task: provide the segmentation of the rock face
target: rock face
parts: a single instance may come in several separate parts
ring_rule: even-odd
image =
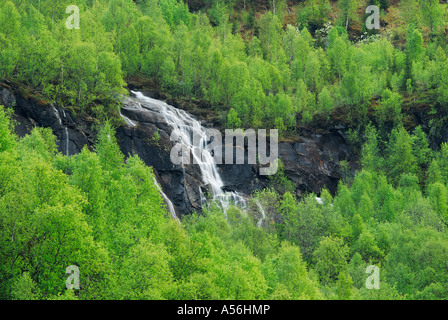
[[[339,161],[345,160],[354,164],[355,157],[350,147],[339,133],[335,132],[331,132],[321,135],[315,134],[299,137],[296,142],[279,142],[278,150],[280,158],[284,166],[286,175],[294,184],[296,191],[296,196],[300,197],[305,193],[313,192],[320,196],[321,189],[325,187],[332,193],[336,192],[338,183],[340,178],[339,167]],[[268,177],[259,175],[259,168],[255,165],[249,165],[246,160],[246,164],[240,165],[219,165],[222,176],[227,189],[249,194],[254,191],[264,188],[268,185]]]
[[[12,87],[7,84],[1,84],[0,89],[0,104],[10,108],[14,108],[14,117],[17,122],[16,133],[21,137],[29,133],[36,126],[51,128],[57,138],[58,150],[64,154],[72,155],[79,153],[85,145],[90,147],[94,144],[95,137],[88,124],[74,117],[70,110],[66,110],[54,104],[48,104],[43,101],[40,101],[38,96],[28,96],[16,88]]]
[[[164,192],[172,202],[178,213],[185,214],[190,213],[194,210],[201,211],[201,201],[199,188],[206,188],[203,184],[200,171],[197,165],[188,165],[182,166],[173,164],[170,158],[170,152],[175,143],[170,140],[171,130],[169,126],[158,113],[148,110],[143,111],[132,105],[136,103],[132,99],[127,99],[121,113],[132,121],[139,124],[133,127],[125,126],[119,127],[116,134],[118,143],[122,151],[126,155],[132,155],[136,154],[148,165],[154,168]],[[156,139],[156,131],[160,138]]]
[[[170,140],[171,128],[157,112],[143,111],[133,107],[133,99],[127,99],[121,113],[130,120],[131,124],[118,128],[116,134],[118,143],[125,156],[137,154],[147,165],[152,166],[163,190],[173,203],[178,214],[188,214],[194,210],[201,211],[201,190],[206,193],[207,187],[203,182],[199,166],[194,164],[182,166],[173,164],[170,159],[170,152],[175,143]],[[319,193],[324,186],[335,193],[339,177],[338,162],[344,160],[354,163],[355,157],[351,149],[339,132],[335,131],[322,134],[310,133],[299,137],[293,142],[279,142],[279,156],[284,165],[286,175],[294,183],[298,198],[307,192]],[[91,149],[95,140],[95,134],[89,129],[90,125],[74,116],[71,112],[55,105],[42,103],[34,96],[28,97],[19,90],[13,88],[7,84],[0,86],[0,104],[15,108],[15,118],[19,124],[16,129],[18,135],[23,136],[31,131],[34,126],[50,127],[58,139],[58,147],[60,152],[71,155],[78,153],[86,145]],[[218,170],[224,183],[225,191],[235,191],[247,195],[268,185],[268,176],[260,176],[258,165],[244,164],[218,165]]]
[[[336,192],[338,182],[340,178],[338,163],[343,160],[351,161],[355,160],[351,149],[342,137],[337,133],[334,132],[323,135],[312,134],[306,137],[300,137],[298,141],[293,143],[285,142],[279,144],[279,153],[285,167],[285,173],[294,184],[296,188],[298,198],[305,192],[313,192],[317,194],[325,187],[332,193]]]
[[[131,125],[119,128],[117,135],[120,146],[125,154],[138,154],[147,164],[152,166],[156,169],[165,192],[179,211],[185,213],[201,209],[200,189],[207,190],[207,186],[203,182],[199,166],[192,164],[184,167],[173,165],[170,159],[170,152],[174,144],[170,139],[171,129],[160,114],[147,109],[142,110],[132,105],[137,103],[129,98],[121,112],[131,121]],[[294,183],[297,197],[301,197],[304,193],[313,192],[319,195],[321,190],[325,187],[332,193],[336,192],[338,182],[340,178],[339,169],[339,161],[345,160],[354,164],[355,157],[352,150],[338,130],[321,134],[308,133],[304,136],[299,137],[293,142],[279,142],[279,156],[284,165],[286,175]],[[224,164],[225,148],[223,140],[223,164],[218,165],[218,171],[224,183],[224,191],[234,191],[247,195],[268,185],[269,180],[267,176],[259,175],[259,166],[247,163],[247,144],[245,148],[245,164]],[[156,143],[153,139],[156,130],[161,137]]]

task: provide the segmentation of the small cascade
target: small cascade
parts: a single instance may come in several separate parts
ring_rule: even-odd
[[[58,120],[59,125],[62,125],[62,120],[59,114],[59,112],[53,105],[53,110],[55,115]],[[65,114],[64,112],[64,116],[65,118]]]
[[[136,92],[132,91],[136,98],[137,105],[132,107],[141,110],[147,109],[158,112],[170,127],[179,134],[179,142],[183,144],[183,149],[190,153],[193,157],[192,162],[199,166],[204,184],[210,187],[212,198],[225,212],[232,205],[236,205],[244,210],[246,202],[245,198],[236,192],[227,192],[223,190],[224,184],[218,171],[217,165],[209,150],[207,150],[208,138],[206,134],[206,129],[200,123],[184,110],[178,109],[162,101],[150,98],[145,96],[140,92]],[[201,202],[206,199],[200,190],[201,198]],[[192,137],[200,137],[198,142]]]
[[[324,203],[324,202],[322,198],[316,196],[315,199],[318,204],[323,205]],[[334,205],[330,203],[330,206],[332,206]]]
[[[232,205],[236,206],[241,209],[245,212],[247,208],[246,209],[247,205],[246,198],[244,197],[240,194],[236,192],[225,192],[218,194],[214,195],[213,200],[218,203],[225,213],[230,206]]]
[[[69,134],[67,126],[65,126],[65,138],[66,154],[68,157],[69,153]]]
[[[258,200],[259,199],[255,199],[255,202],[262,216],[257,223],[257,226],[260,227],[262,226],[263,221],[266,217],[265,211],[264,210],[262,206]]]
[[[65,135],[65,153],[68,157],[69,153],[69,133],[67,125],[66,127],[65,125],[63,139]],[[52,105],[53,111],[57,119],[60,126],[64,125],[58,109]],[[64,120],[67,120],[67,117],[64,109],[62,109],[63,116]]]
[[[204,205],[207,201],[207,200],[201,189],[201,187],[199,187],[199,190],[201,205],[202,208]]]
[[[131,128],[136,126],[136,123],[135,123],[127,117],[122,114],[121,111],[119,113],[122,118],[125,122],[127,126],[131,127]]]
[[[163,191],[160,185],[157,181],[155,177],[154,179],[154,183],[157,188],[161,194],[167,206],[168,210],[170,213],[172,218],[178,221],[179,221],[178,216],[177,218],[176,212],[174,206],[170,200]]]

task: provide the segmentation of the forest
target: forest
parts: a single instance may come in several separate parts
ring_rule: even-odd
[[[441,135],[448,119],[448,4],[434,0],[307,0],[303,1],[217,0],[0,0],[0,80],[22,85],[80,117],[94,118],[98,138],[92,151],[85,147],[79,154],[68,156],[58,152],[55,136],[50,128],[35,127],[30,134],[19,138],[15,131],[14,110],[0,107],[0,299],[29,300],[145,299],[192,300],[200,299],[335,300],[409,300],[446,299],[448,295],[448,144]],[[123,122],[119,115],[121,96],[128,94],[128,87],[145,84],[171,98],[201,101],[225,128],[276,128],[285,140],[323,125],[341,121],[348,129],[348,138],[358,154],[359,169],[354,174],[344,169],[335,195],[324,188],[318,196],[312,192],[299,198],[283,169],[270,178],[270,187],[251,194],[247,213],[235,206],[225,212],[213,202],[202,211],[182,216],[179,223],[168,215],[166,205],[155,184],[153,170],[136,155],[124,155],[116,142],[115,131]],[[381,30],[365,28],[367,5],[380,7]],[[80,289],[66,289],[66,266],[77,265],[81,273]],[[66,28],[67,7],[76,3],[80,10],[80,29]],[[380,289],[366,288],[367,266],[374,265],[380,269]],[[429,127],[417,125],[408,114],[416,109],[430,119]],[[257,204],[263,205],[266,216],[260,225]]]

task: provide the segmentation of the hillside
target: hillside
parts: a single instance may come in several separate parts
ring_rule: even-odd
[[[0,299],[35,300],[196,300],[256,300],[317,299],[330,300],[445,299],[448,295],[448,57],[448,4],[434,0],[378,1],[344,0],[270,1],[230,0],[94,0],[1,0],[0,5],[0,163]],[[278,158],[262,164],[262,154],[256,153],[257,164],[220,164],[214,150],[202,156],[209,137],[198,147],[191,142],[193,134],[204,138],[208,129],[239,129],[277,129],[280,137]],[[173,163],[173,146],[201,151],[200,163]],[[367,29],[365,8],[375,4],[380,10],[380,29]],[[80,270],[79,286],[67,284],[66,268]],[[382,275],[373,287],[365,283],[372,271]],[[275,175],[260,175],[263,166],[276,166]],[[183,139],[169,139],[176,129]],[[275,146],[274,134],[269,135],[269,146]]]

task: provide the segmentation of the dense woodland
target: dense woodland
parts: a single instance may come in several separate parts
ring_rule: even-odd
[[[37,128],[20,140],[15,134],[10,109],[0,108],[0,299],[445,299],[448,295],[448,143],[430,147],[427,129],[409,124],[403,106],[408,103],[424,104],[434,116],[430,129],[437,130],[448,120],[448,5],[435,0],[377,1],[339,0],[275,1],[244,1],[120,0],[0,0],[0,78],[23,85],[79,115],[96,117],[99,130],[95,148],[70,157],[57,152],[55,137],[50,129]],[[120,123],[118,94],[126,94],[127,83],[147,82],[170,97],[195,99],[206,102],[228,127],[278,128],[284,138],[293,136],[301,126],[311,126],[318,118],[332,122],[342,113],[353,144],[359,148],[361,169],[353,175],[347,169],[334,197],[325,188],[321,193],[322,205],[313,193],[297,200],[291,183],[282,170],[270,179],[270,188],[253,193],[246,214],[236,206],[225,213],[213,203],[201,213],[183,216],[180,223],[170,218],[155,184],[153,171],[136,156],[122,155],[114,137],[114,124]],[[381,8],[381,31],[365,29],[366,5],[375,4]],[[81,274],[81,290],[65,290],[65,267],[78,264]],[[74,2],[81,8],[81,29],[67,30],[65,8]],[[366,289],[366,266],[374,264],[380,268],[381,289]],[[264,207],[267,216],[260,227],[257,201]]]

